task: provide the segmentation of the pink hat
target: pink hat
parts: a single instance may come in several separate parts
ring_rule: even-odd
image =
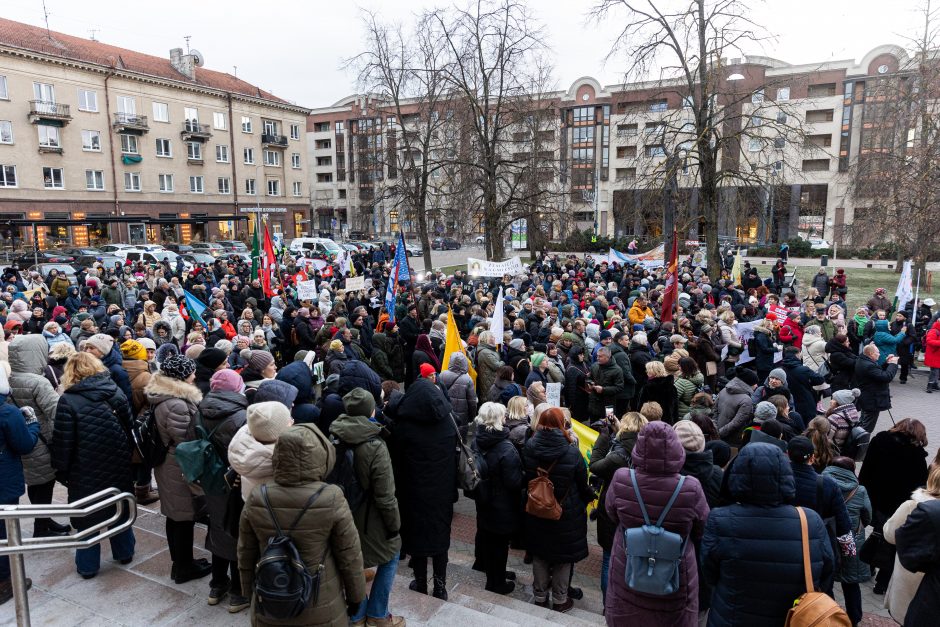
[[[240,375],[231,369],[225,369],[217,371],[213,374],[210,380],[210,391],[226,391],[239,393],[243,391],[244,387],[244,382]]]

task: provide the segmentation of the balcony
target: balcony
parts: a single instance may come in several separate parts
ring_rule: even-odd
[[[44,123],[56,126],[64,126],[71,120],[70,109],[69,105],[47,101],[35,100],[29,101],[30,107],[28,115],[28,119],[31,123],[36,124]]]
[[[206,141],[211,137],[210,126],[191,121],[184,121],[181,133],[182,141]]]
[[[112,126],[116,133],[127,133],[142,134],[149,131],[148,118],[144,116],[133,113],[118,112],[113,114],[114,120]]]
[[[286,148],[288,145],[288,138],[283,135],[262,133],[261,137],[262,145],[266,148]]]

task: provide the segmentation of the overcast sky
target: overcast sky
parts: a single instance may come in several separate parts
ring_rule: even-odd
[[[355,76],[342,70],[343,61],[362,51],[361,9],[373,10],[390,21],[408,22],[421,8],[453,4],[447,0],[264,0],[235,0],[135,2],[111,0],[46,0],[50,29],[89,38],[93,28],[99,41],[167,58],[170,47],[185,47],[184,36],[191,36],[190,45],[202,53],[209,68],[237,75],[283,98],[311,108],[330,105],[357,90]],[[842,59],[859,59],[872,48],[883,43],[903,43],[920,27],[919,0],[791,0],[771,3],[751,2],[752,18],[777,37],[761,49],[751,51],[797,64]],[[605,85],[622,81],[624,62],[603,62],[618,27],[615,19],[600,27],[586,22],[586,14],[596,0],[528,0],[547,29],[554,57],[556,88],[565,89],[580,76],[591,75]],[[0,0],[0,16],[36,25],[44,25],[42,0]]]

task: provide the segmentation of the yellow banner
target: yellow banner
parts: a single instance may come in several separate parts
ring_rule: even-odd
[[[469,368],[468,373],[474,384],[476,384],[477,374],[473,366],[472,360],[467,354],[457,328],[452,311],[449,307],[448,313],[444,355],[441,366],[442,371],[446,369],[449,363],[451,354],[458,352],[462,352],[467,358]]]

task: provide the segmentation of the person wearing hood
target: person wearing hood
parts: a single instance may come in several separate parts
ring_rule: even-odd
[[[237,527],[225,524],[232,496],[228,494],[206,494],[209,523],[206,545],[212,556],[211,564],[212,576],[209,585],[208,604],[217,605],[225,595],[229,593],[229,612],[235,613],[248,607],[249,599],[242,595],[239,571],[237,567]],[[210,390],[198,404],[198,418],[216,451],[221,457],[224,466],[229,467],[228,450],[233,437],[246,423],[248,401],[244,394],[244,383],[237,373],[228,369],[215,372],[210,381]]]
[[[312,372],[306,360],[299,360],[291,363],[280,370],[275,377],[277,381],[281,381],[291,385],[297,390],[291,413],[293,419],[296,424],[309,423],[315,423],[320,416],[320,408],[315,405],[314,398]]]
[[[609,581],[605,604],[605,615],[608,625],[637,624],[681,625],[695,627],[699,624],[698,599],[698,574],[694,546],[702,537],[709,508],[700,483],[694,476],[686,476],[662,524],[663,528],[679,535],[685,540],[679,575],[680,588],[673,594],[658,598],[636,593],[627,586],[625,578],[616,576]],[[685,461],[685,451],[674,429],[662,422],[653,422],[645,426],[640,432],[632,454],[633,468],[616,472],[603,504],[609,516],[618,522],[618,529],[631,529],[645,525],[644,510],[656,515],[666,507],[681,480],[680,471]],[[615,573],[627,572],[626,548],[624,534],[615,534],[610,565]]]
[[[829,382],[831,391],[834,393],[840,390],[850,389],[854,387],[855,367],[859,352],[853,351],[849,337],[843,334],[838,334],[826,343],[824,350],[828,357],[830,372]]]
[[[490,331],[484,331],[478,335],[478,344],[476,352],[477,386],[478,395],[482,401],[490,390],[497,378],[497,372],[504,364],[496,350],[497,340]]]
[[[569,611],[574,604],[568,593],[573,565],[588,556],[586,505],[596,497],[587,482],[587,469],[580,452],[566,429],[564,412],[558,408],[549,408],[540,415],[534,435],[526,442],[522,454],[526,482],[530,481],[539,475],[539,469],[547,473],[562,511],[558,520],[537,517],[529,513],[524,516],[526,545],[533,558],[533,590],[535,604],[562,612]]]
[[[68,288],[67,295],[64,300],[63,304],[65,307],[69,316],[73,316],[77,314],[80,308],[84,306],[79,295],[79,287],[73,286]]]
[[[123,360],[122,366],[127,373],[132,393],[129,399],[132,417],[137,417],[148,405],[145,390],[151,379],[152,375],[150,371],[146,350],[141,343],[135,340],[125,340],[120,347]],[[152,489],[152,469],[144,462],[134,463],[135,487],[135,495],[139,504],[151,504],[160,498],[156,491]]]
[[[40,426],[41,439],[29,454],[23,455],[22,459],[29,500],[32,504],[51,504],[56,475],[52,466],[49,446],[53,440],[54,423],[59,396],[44,375],[48,357],[48,345],[41,335],[17,335],[9,345],[8,352],[11,373],[9,379],[10,395],[15,405],[21,408],[28,407],[34,410]],[[49,518],[35,518],[33,537],[67,535],[70,526],[60,524]]]
[[[195,360],[196,366],[196,375],[194,383],[199,390],[205,395],[210,391],[211,385],[211,377],[218,371],[227,368],[227,357],[226,352],[218,348],[210,347],[203,350]]]
[[[69,294],[69,289],[71,285],[70,281],[64,273],[57,273],[55,277],[52,280],[49,288],[51,293],[57,300],[60,303],[64,302],[67,298]]]
[[[119,389],[100,360],[88,353],[79,353],[70,358],[65,367],[62,383],[63,393],[57,407],[52,445],[52,463],[58,477],[68,488],[68,501],[74,502],[110,488],[130,493],[132,487],[131,448],[128,438],[131,422],[130,402]],[[76,550],[75,561],[78,574],[87,579],[94,577],[100,568],[100,544]],[[133,529],[129,528],[109,539],[113,558],[121,564],[128,564],[133,559],[135,544]],[[80,532],[108,519],[116,511],[113,507],[88,516],[72,518],[72,525]]]
[[[866,534],[865,530],[872,520],[872,507],[866,488],[860,485],[855,474],[855,460],[849,457],[839,456],[834,458],[822,472],[822,476],[831,478],[839,488],[847,510],[856,547],[861,547],[865,540]],[[860,584],[870,581],[871,571],[868,565],[856,555],[842,555],[838,570],[835,577],[841,584],[847,613],[853,625],[858,625],[863,617]]]
[[[433,558],[433,596],[447,600],[446,575],[447,555],[450,545],[453,510],[457,497],[456,455],[458,434],[456,425],[450,417],[452,406],[443,392],[435,383],[436,374],[433,365],[423,364],[418,377],[408,388],[397,406],[387,408],[394,423],[392,430],[391,447],[402,522],[401,532],[403,552],[410,555],[414,578],[408,588],[427,595],[427,557]]]
[[[715,627],[722,625],[782,625],[795,599],[805,592],[801,522],[797,511],[789,502],[795,497],[795,485],[790,463],[783,451],[771,444],[751,443],[741,449],[727,473],[727,482],[733,504],[710,511],[701,545],[702,572],[706,582],[714,589],[707,625]],[[825,526],[816,511],[803,508],[808,531],[811,572],[815,590],[833,577],[834,558]]]
[[[816,372],[827,358],[825,347],[828,341],[822,338],[820,326],[808,326],[805,331],[802,343],[801,353],[803,365]]]
[[[27,406],[27,411],[23,412],[13,403],[6,402],[12,393],[5,369],[0,366],[0,505],[17,505],[25,490],[25,482],[22,456],[31,452],[39,441],[40,431],[40,424],[36,417],[36,412]],[[0,607],[13,598],[9,558],[5,556],[0,556]],[[6,525],[0,525],[0,540],[6,540]],[[31,585],[31,580],[26,579],[27,590]]]
[[[195,363],[184,356],[175,355],[168,358],[161,363],[159,372],[153,375],[145,390],[146,397],[153,410],[159,436],[167,447],[166,459],[153,469],[160,493],[161,512],[166,518],[166,534],[172,563],[171,578],[178,584],[204,577],[211,573],[211,567],[207,560],[193,558],[193,537],[196,508],[195,498],[202,494],[200,490],[186,481],[176,459],[176,445],[195,438],[194,419],[203,396],[192,383],[195,376]]]
[[[156,323],[161,320],[161,314],[156,311],[156,302],[150,300],[145,301],[143,310],[138,317],[137,322],[142,322],[147,329],[153,329]]]
[[[242,498],[246,500],[255,486],[271,481],[273,474],[272,460],[275,444],[279,436],[293,424],[290,413],[282,403],[274,401],[249,405],[246,414],[246,424],[237,431],[229,444],[228,453],[230,466],[239,474]]]
[[[186,322],[183,318],[176,303],[168,300],[163,309],[161,316],[162,320],[170,325],[170,334],[172,338],[178,346],[182,346],[186,335]]]
[[[354,521],[341,488],[323,481],[334,467],[335,452],[327,437],[312,424],[294,425],[278,438],[273,455],[273,481],[253,489],[246,501],[240,521],[238,560],[243,594],[253,596],[251,606],[252,625],[345,625],[366,597],[362,550]],[[321,568],[316,603],[311,603],[295,618],[288,620],[267,619],[254,593],[255,569],[265,547],[271,538],[277,534],[276,524],[282,529],[288,529],[299,516],[291,537],[307,569],[314,572]]]
[[[400,531],[401,525],[395,483],[389,451],[382,437],[384,428],[375,420],[376,404],[371,393],[361,388],[354,388],[343,397],[345,412],[330,425],[330,432],[334,442],[353,451],[353,468],[366,496],[352,514],[359,535],[364,568],[378,567],[368,597],[350,618],[350,624],[368,623],[390,627],[402,627],[405,623],[403,618],[388,614],[389,598],[398,566],[401,543]]]
[[[265,379],[257,388],[251,400],[253,404],[270,401],[276,401],[281,403],[290,411],[292,411],[298,391],[293,385],[274,379]]]
[[[464,352],[455,352],[450,355],[450,359],[447,370],[441,373],[439,379],[440,385],[444,388],[453,409],[453,414],[457,421],[462,438],[466,439],[469,424],[477,414],[477,393],[473,381],[469,375],[469,362]]]

